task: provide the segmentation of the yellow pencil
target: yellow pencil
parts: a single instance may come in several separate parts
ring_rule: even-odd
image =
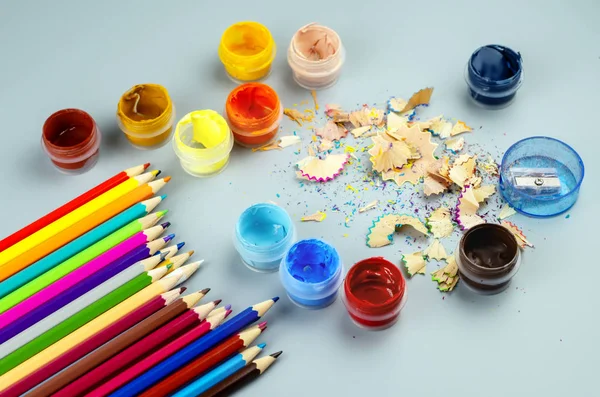
[[[0,395],[6,389],[50,362],[85,340],[100,332],[126,315],[150,300],[155,297],[166,292],[184,280],[187,275],[173,276],[173,273],[147,287],[123,301],[73,332],[29,359],[20,364],[0,377]]]
[[[27,237],[10,247],[0,253],[0,266],[4,265],[15,258],[40,244],[60,232],[71,226],[140,186],[153,180],[160,171],[152,171],[129,179],[110,190],[87,203]]]

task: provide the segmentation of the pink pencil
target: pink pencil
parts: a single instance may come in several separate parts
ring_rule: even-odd
[[[85,396],[90,397],[103,397],[127,383],[145,371],[201,337],[219,325],[232,311],[228,310],[218,315],[210,316],[203,322],[161,348],[141,360],[132,366],[105,381],[104,383],[96,387]]]
[[[121,257],[140,246],[156,239],[169,226],[168,222],[161,225],[155,226],[138,233],[124,241],[77,269],[21,302],[0,315],[0,329],[29,313],[31,311],[75,285],[91,275],[97,272]]]

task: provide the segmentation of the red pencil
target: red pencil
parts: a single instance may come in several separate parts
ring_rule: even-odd
[[[146,371],[149,367],[150,368],[212,330],[219,325],[231,313],[231,309],[218,314],[211,315],[203,322],[161,348],[130,367],[119,373],[94,389],[88,393],[86,393],[86,397],[103,397],[108,395],[113,391],[119,388]],[[74,394],[65,394],[65,396],[71,396]]]
[[[120,184],[130,178],[141,174],[145,169],[149,167],[150,163],[141,165],[124,170],[88,191],[23,228],[0,241],[0,252],[1,252],[64,216]]]
[[[54,395],[55,397],[62,396],[87,395],[89,390],[94,388],[98,384],[104,383],[128,366],[141,358],[173,340],[183,333],[185,333],[191,328],[199,325],[206,317],[221,301],[217,300],[187,311],[147,335],[96,367],[68,385]]]
[[[257,325],[242,331],[226,340],[222,343],[208,352],[192,361],[177,371],[173,373],[139,395],[139,397],[147,397],[166,396],[200,375],[223,361],[240,350],[250,345],[266,328],[266,321]]]

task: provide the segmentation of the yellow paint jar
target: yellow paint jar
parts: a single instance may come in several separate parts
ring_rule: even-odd
[[[173,148],[180,161],[182,168],[192,176],[201,177],[211,176],[220,172],[225,168],[229,161],[229,157],[234,142],[233,135],[225,119],[219,114],[212,110],[198,110],[187,114],[177,123],[172,141]]]
[[[141,84],[133,87],[121,96],[117,111],[117,121],[120,128],[133,146],[142,149],[151,149],[159,147],[166,143],[171,134],[175,116],[175,109],[165,87],[157,84]]]
[[[275,57],[276,51],[276,45],[270,31],[262,24],[255,22],[239,22],[232,25],[226,29],[222,36],[219,48],[219,56],[223,64],[228,75],[236,82],[244,82],[255,81],[265,78],[270,72],[272,63]]]

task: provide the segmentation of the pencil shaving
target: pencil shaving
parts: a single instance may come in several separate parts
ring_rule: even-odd
[[[426,262],[421,251],[419,251],[406,255],[402,255],[402,262],[406,268],[407,272],[411,277],[416,274],[426,274]]]

